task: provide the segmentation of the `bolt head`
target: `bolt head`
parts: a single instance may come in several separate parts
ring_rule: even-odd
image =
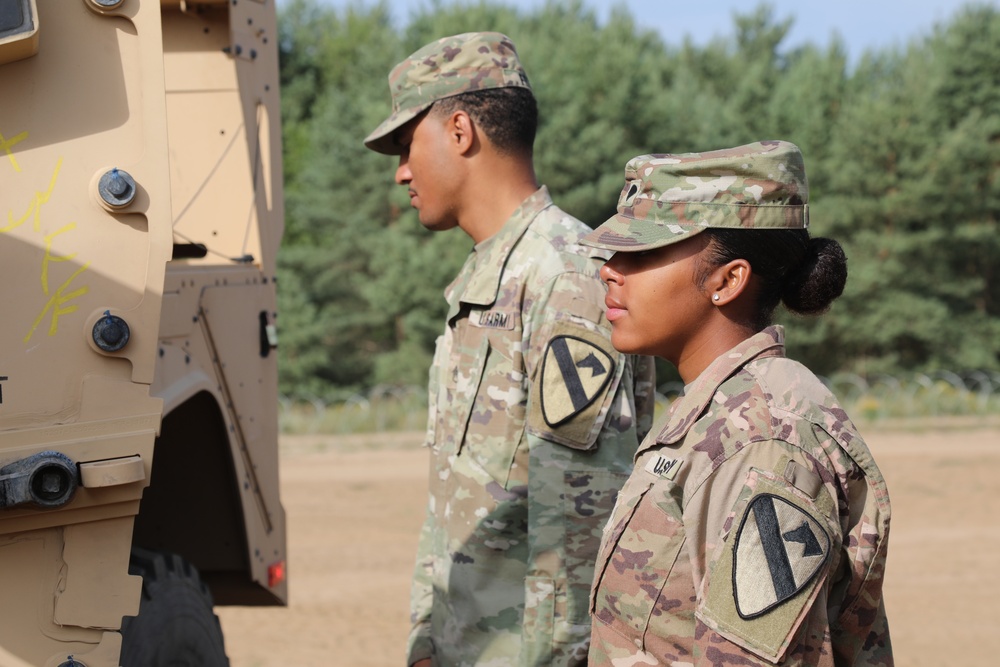
[[[134,200],[137,190],[135,181],[129,173],[118,168],[114,168],[103,174],[98,184],[98,191],[101,198],[107,205],[113,208],[121,208],[127,206]]]
[[[130,336],[130,328],[125,320],[115,315],[106,314],[95,323],[92,332],[92,336],[95,343],[101,350],[108,352],[118,352],[128,344]]]

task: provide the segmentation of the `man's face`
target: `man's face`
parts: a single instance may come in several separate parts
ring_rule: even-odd
[[[397,183],[408,187],[411,205],[418,210],[420,222],[429,230],[440,231],[458,226],[457,212],[459,180],[456,159],[450,135],[447,131],[448,119],[439,117],[431,113],[424,113],[400,128],[395,134],[395,138],[401,149],[395,179]]]

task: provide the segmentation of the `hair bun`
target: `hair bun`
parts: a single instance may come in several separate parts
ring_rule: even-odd
[[[803,262],[789,277],[787,286],[782,295],[782,299],[788,309],[799,314],[818,314],[828,309],[832,302],[842,294],[847,278],[847,258],[840,243],[832,239],[818,237],[810,239],[809,250]]]

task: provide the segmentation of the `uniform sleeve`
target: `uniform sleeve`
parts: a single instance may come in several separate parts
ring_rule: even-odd
[[[637,434],[652,403],[637,405],[635,364],[610,346],[610,329],[602,318],[603,287],[587,275],[567,275],[556,281],[544,305],[536,304],[525,362],[529,377],[527,442],[529,449],[528,494],[528,519],[529,558],[526,581],[521,666],[586,666],[590,631],[588,600],[602,530],[630,470],[639,439]],[[641,380],[652,386],[648,375]]]
[[[429,508],[420,533],[415,567],[411,585],[410,612],[411,628],[407,648],[407,665],[412,665],[419,660],[431,657],[434,651],[430,627],[433,590],[431,576],[433,560],[431,547],[435,526],[434,514]]]
[[[420,660],[431,657],[435,652],[431,629],[431,621],[434,591],[432,578],[435,554],[434,547],[434,536],[439,529],[434,511],[435,501],[435,485],[431,484],[429,488],[427,509],[419,536],[415,565],[411,583],[410,606],[411,629],[407,644],[407,665],[411,665]],[[430,476],[434,476],[434,468],[437,464],[433,449],[436,436],[440,381],[438,369],[441,364],[446,345],[447,335],[437,338],[434,358],[429,372],[428,395],[428,421],[424,444],[430,456]]]
[[[778,440],[754,442],[734,457],[721,463],[693,498],[684,513],[698,594],[694,654],[706,663],[718,665],[812,665],[832,651],[831,636],[837,620],[831,617],[831,590],[835,585],[842,561],[851,557],[844,549],[837,492],[827,472],[825,481],[820,466],[799,449]]]

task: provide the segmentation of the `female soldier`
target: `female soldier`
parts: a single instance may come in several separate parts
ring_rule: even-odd
[[[805,366],[784,357],[783,328],[769,324],[779,300],[795,313],[821,313],[843,292],[847,261],[837,241],[808,237],[807,179],[799,148],[786,142],[767,141],[731,149],[694,154],[641,156],[629,161],[617,214],[589,235],[584,242],[617,252],[602,270],[613,345],[622,352],[659,355],[676,365],[687,388],[671,407],[663,429],[651,431],[636,454],[634,471],[622,491],[603,537],[591,599],[593,626],[590,665],[892,665],[892,656],[882,594],[890,509],[885,483],[857,429],[826,387]]]

